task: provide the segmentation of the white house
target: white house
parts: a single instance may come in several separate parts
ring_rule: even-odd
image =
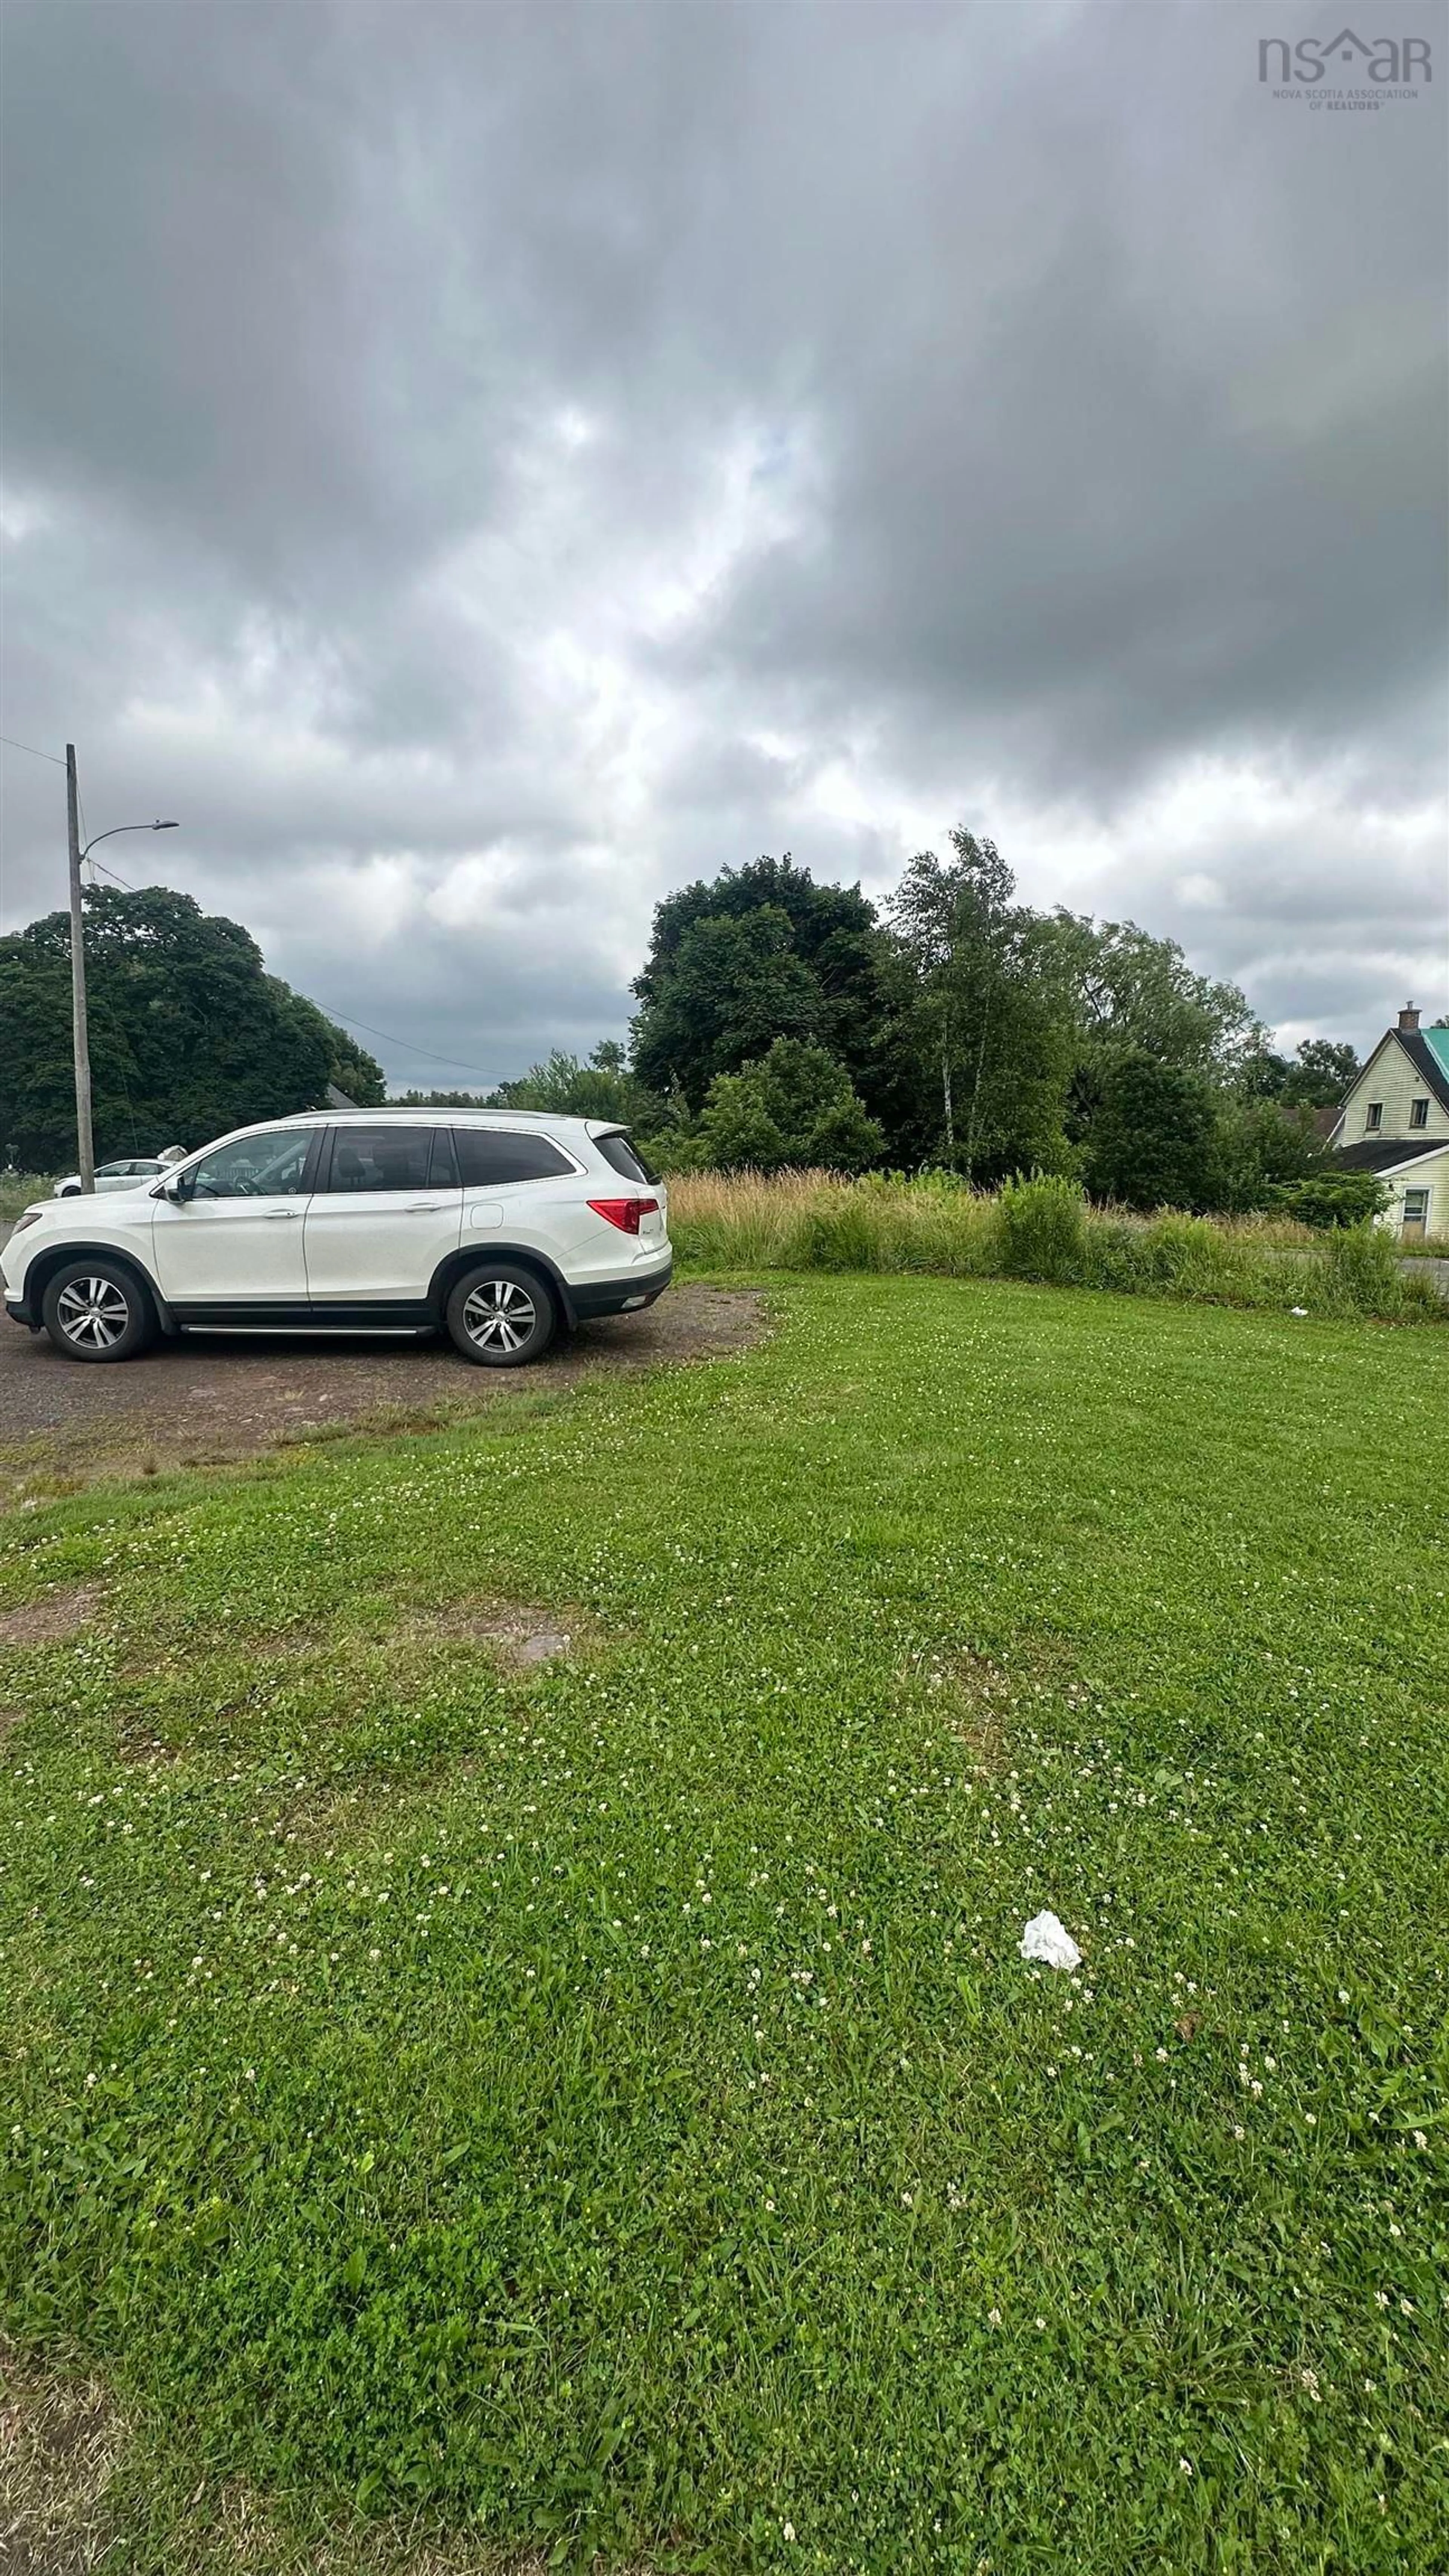
[[[1329,1140],[1340,1167],[1373,1171],[1394,1193],[1381,1221],[1406,1239],[1449,1234],[1449,1028],[1420,1029],[1420,1013],[1411,1004],[1399,1012],[1397,1027],[1386,1032],[1348,1094]]]

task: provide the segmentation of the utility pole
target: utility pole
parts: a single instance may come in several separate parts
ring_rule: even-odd
[[[77,777],[74,745],[67,744],[66,753],[73,1022],[73,1044],[78,1146],[78,1167],[82,1193],[93,1193],[95,1185],[90,1063],[89,1059],[83,931]]]

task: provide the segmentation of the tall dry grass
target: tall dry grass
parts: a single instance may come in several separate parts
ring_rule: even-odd
[[[822,1172],[678,1174],[670,1181],[670,1228],[679,1256],[692,1267],[711,1270],[856,1272],[964,1277],[1013,1276],[1055,1283],[1277,1310],[1397,1320],[1449,1321],[1449,1306],[1425,1276],[1404,1276],[1393,1240],[1369,1226],[1326,1236],[1287,1221],[1259,1218],[1211,1220],[1165,1211],[1153,1217],[1090,1207],[1075,1186],[1052,1178],[1014,1183],[997,1193],[971,1192],[948,1179],[871,1175],[855,1181]]]
[[[32,1203],[51,1198],[54,1181],[48,1176],[7,1170],[0,1173],[0,1224],[13,1222]]]

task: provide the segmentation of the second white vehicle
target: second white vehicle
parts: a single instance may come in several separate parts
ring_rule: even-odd
[[[147,1180],[159,1177],[168,1167],[168,1159],[159,1157],[138,1157],[114,1161],[95,1167],[95,1191],[105,1193],[139,1187]],[[53,1195],[58,1198],[78,1197],[86,1194],[79,1173],[60,1178],[54,1185]]]
[[[517,1366],[539,1357],[562,1326],[651,1304],[671,1279],[666,1191],[621,1127],[611,1122],[516,1112],[315,1112],[238,1131],[151,1180],[138,1179],[106,1198],[43,1202],[21,1215],[0,1258],[6,1313],[74,1359],[111,1362],[136,1355],[160,1332],[448,1333],[462,1355],[485,1366]]]

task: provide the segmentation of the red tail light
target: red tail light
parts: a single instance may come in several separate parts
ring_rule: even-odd
[[[652,1197],[596,1198],[588,1201],[589,1207],[607,1221],[626,1233],[638,1235],[643,1214],[658,1212],[659,1201]]]

